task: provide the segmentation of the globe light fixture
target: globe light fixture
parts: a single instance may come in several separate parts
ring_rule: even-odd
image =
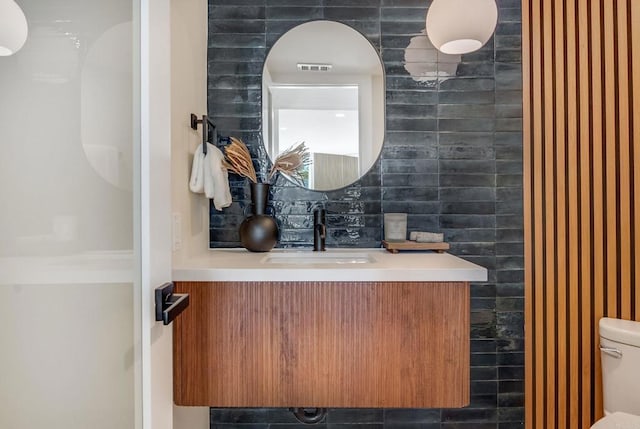
[[[9,56],[14,54],[21,49],[27,39],[28,27],[26,18],[22,10],[14,0],[0,0],[0,56]]]
[[[497,23],[498,13],[495,0],[434,0],[428,10],[426,21],[426,32],[433,45],[440,51],[447,54],[466,54],[477,50],[487,43],[494,31]]]

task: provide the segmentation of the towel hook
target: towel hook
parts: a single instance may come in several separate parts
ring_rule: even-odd
[[[207,153],[207,143],[211,143],[214,144],[217,139],[216,126],[210,120],[207,115],[203,115],[202,119],[198,119],[198,118],[195,114],[191,113],[190,118],[191,129],[197,130],[198,123],[203,125],[202,136],[202,143],[203,147],[202,150],[204,155],[208,154]]]

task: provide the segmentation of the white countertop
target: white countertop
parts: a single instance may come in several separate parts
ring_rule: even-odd
[[[331,281],[354,282],[385,281],[458,282],[482,282],[487,280],[487,269],[447,253],[417,252],[402,252],[394,255],[383,249],[328,249],[324,252],[315,252],[311,250],[285,249],[276,249],[266,253],[253,253],[243,249],[212,249],[202,255],[173,266],[173,281]]]

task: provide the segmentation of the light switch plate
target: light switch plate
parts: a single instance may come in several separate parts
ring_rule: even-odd
[[[182,249],[182,222],[181,213],[172,213],[172,249],[174,252]]]

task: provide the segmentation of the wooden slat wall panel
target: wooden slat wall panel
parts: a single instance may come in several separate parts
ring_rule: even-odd
[[[640,186],[640,2],[633,0],[523,0],[523,44],[525,240],[526,424],[527,428],[589,428],[602,414],[602,393],[598,344],[598,321],[603,316],[640,320],[640,198],[635,198]]]

